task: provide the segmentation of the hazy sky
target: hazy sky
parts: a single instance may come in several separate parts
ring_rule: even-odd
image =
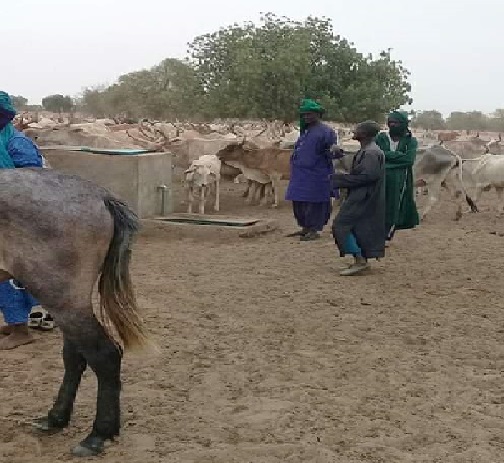
[[[359,52],[375,52],[391,47],[394,58],[402,60],[411,73],[413,108],[418,110],[437,109],[446,114],[453,110],[463,111],[476,109],[487,112],[504,107],[504,51],[502,26],[504,19],[504,0],[420,0],[416,1],[338,0],[303,1],[295,0],[216,0],[210,1],[182,0],[1,0],[0,12],[5,45],[0,73],[0,88],[11,94],[23,94],[33,103],[39,102],[43,96],[54,93],[77,95],[84,87],[113,82],[119,75],[155,65],[166,57],[184,57],[187,48],[186,44],[196,36],[236,22],[258,20],[260,12],[272,12],[295,19],[302,19],[309,15],[332,18],[335,31],[355,44]]]

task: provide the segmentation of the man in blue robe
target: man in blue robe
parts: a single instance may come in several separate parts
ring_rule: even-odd
[[[301,229],[288,236],[299,236],[301,241],[311,241],[320,237],[319,233],[328,222],[331,214],[331,188],[330,177],[334,171],[332,160],[334,156],[331,151],[332,146],[337,144],[337,136],[334,130],[321,122],[321,117],[324,111],[321,105],[310,99],[304,99],[300,108],[300,136],[296,142],[291,161],[290,181],[286,193],[286,200],[293,202],[293,210],[295,219]]]
[[[23,287],[21,283],[15,280],[0,282],[0,310],[7,325],[0,328],[0,350],[12,349],[21,345],[30,343],[33,339],[28,330],[28,320],[32,307],[39,304]],[[0,91],[0,168],[42,167],[43,163],[42,155],[34,143],[22,133],[16,130],[11,123],[15,116],[16,112],[7,93]]]

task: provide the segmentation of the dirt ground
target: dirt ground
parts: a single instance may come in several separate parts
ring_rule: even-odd
[[[124,360],[123,425],[121,438],[109,447],[100,461],[107,463],[193,462],[197,463],[398,462],[502,462],[504,449],[504,313],[502,309],[504,292],[504,223],[493,211],[465,216],[459,223],[452,220],[456,206],[445,198],[417,230],[400,232],[383,261],[375,263],[366,275],[343,278],[337,272],[346,262],[338,257],[328,229],[318,242],[302,243],[284,235],[295,229],[287,202],[277,210],[243,206],[241,198],[225,190],[221,210],[230,214],[277,218],[279,231],[254,238],[222,239],[209,228],[207,241],[170,237],[169,233],[144,233],[135,247],[133,273],[141,312],[161,351],[159,355],[128,354]],[[80,389],[71,426],[60,434],[50,437],[35,435],[26,422],[46,412],[62,379],[61,341],[59,332],[36,334],[36,343],[3,354],[0,372],[0,462],[74,462],[68,450],[87,433],[94,415],[96,382],[93,375],[87,371]]]

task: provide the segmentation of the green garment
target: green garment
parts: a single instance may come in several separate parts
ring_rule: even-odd
[[[409,123],[408,113],[404,111],[392,111],[388,116],[388,121],[392,120],[396,121],[400,123],[400,125],[389,126],[389,132],[391,136],[397,137],[401,137],[406,135],[409,131],[408,127]]]
[[[415,201],[413,182],[413,165],[415,161],[418,145],[417,141],[408,130],[406,135],[401,138],[396,151],[391,151],[390,140],[388,134],[384,132],[380,133],[376,138],[376,144],[381,148],[385,155],[385,165],[386,169],[385,182],[385,199],[386,203],[385,220],[386,232],[390,238],[394,230],[415,228],[419,223],[419,217]]]
[[[0,126],[0,168],[14,168],[14,164],[7,150],[8,143],[15,134],[15,130],[11,122],[15,115],[15,111],[12,105],[10,98],[7,93],[0,91],[0,122],[4,121]]]
[[[408,126],[409,122],[408,112],[397,110],[389,113],[388,118],[396,120],[400,122],[406,126]]]
[[[322,114],[324,112],[324,108],[318,103],[312,99],[303,99],[300,106],[299,111],[301,115],[300,120],[300,132],[302,133],[306,130],[306,125],[302,116],[303,113],[314,112]]]

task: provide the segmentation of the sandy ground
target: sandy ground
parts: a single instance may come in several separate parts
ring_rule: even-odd
[[[255,238],[219,239],[208,229],[208,240],[175,239],[163,233],[141,235],[135,250],[133,274],[142,315],[162,352],[157,356],[127,355],[124,362],[123,428],[121,437],[100,460],[105,463],[196,462],[200,463],[395,462],[502,462],[504,447],[504,313],[501,306],[504,294],[503,219],[490,212],[466,216],[459,222],[453,222],[454,205],[445,199],[419,229],[399,233],[387,256],[362,277],[343,278],[337,272],[346,262],[338,257],[328,230],[318,242],[302,243],[283,235],[295,229],[287,203],[275,211],[243,206],[239,197],[224,192],[223,212],[279,219],[279,231]],[[60,333],[36,333],[37,343],[1,354],[0,462],[74,462],[68,450],[86,434],[93,420],[96,380],[90,372],[85,373],[71,426],[59,435],[39,437],[25,422],[47,411],[57,390],[62,373]]]

